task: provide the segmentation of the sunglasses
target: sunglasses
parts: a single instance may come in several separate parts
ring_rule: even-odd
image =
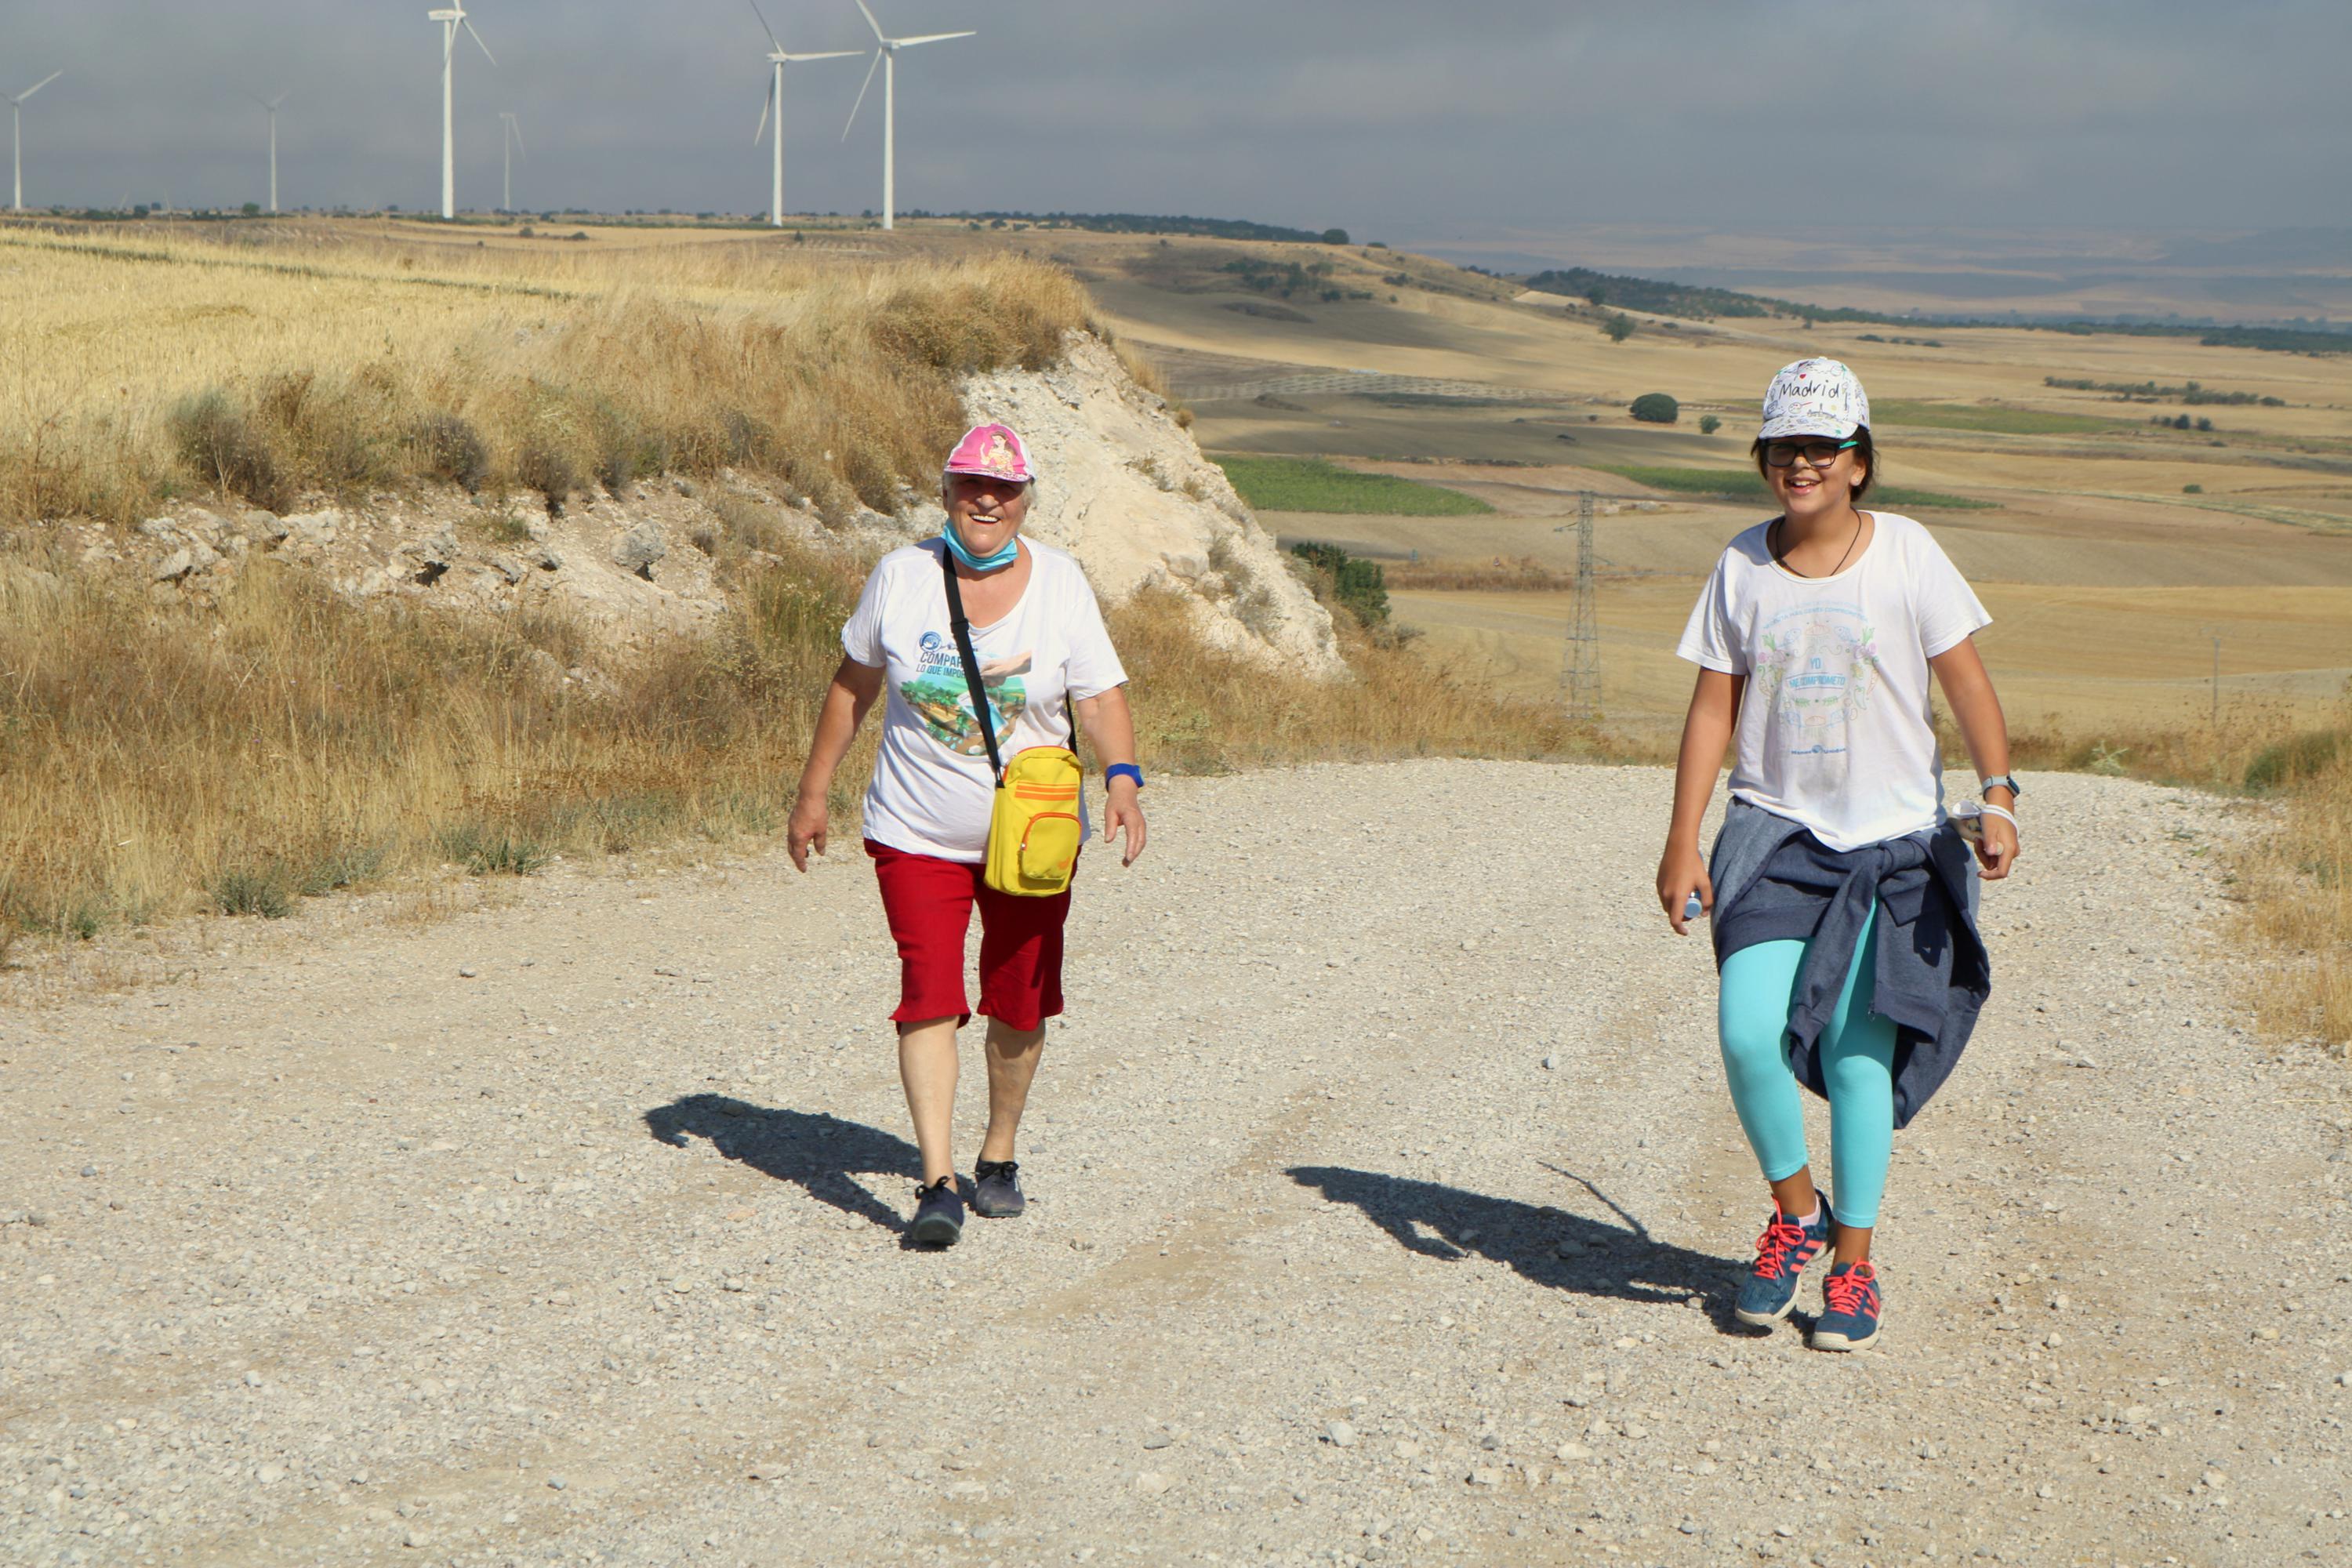
[[[1837,442],[1823,438],[1808,440],[1774,440],[1764,443],[1762,454],[1766,464],[1775,468],[1790,468],[1801,455],[1808,465],[1816,468],[1825,468],[1834,462],[1838,453],[1859,447],[1856,439]]]

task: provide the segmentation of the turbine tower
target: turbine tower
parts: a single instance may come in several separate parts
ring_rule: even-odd
[[[8,100],[12,107],[12,159],[14,173],[14,193],[13,210],[21,212],[23,208],[23,194],[21,159],[21,110],[23,103],[42,89],[63,74],[58,70]]]
[[[501,212],[510,213],[514,210],[511,196],[511,164],[515,154],[523,151],[517,115],[511,111],[501,111],[499,117],[502,122],[502,150],[504,162]]]
[[[885,107],[884,188],[882,226],[887,230],[895,227],[895,55],[899,49],[916,45],[977,36],[971,31],[891,38],[886,36],[864,0],[856,2],[877,38],[878,47],[842,137],[845,142],[877,67],[884,68],[886,89]]]
[[[460,26],[473,38],[494,68],[497,62],[467,16],[460,0],[450,7],[429,11],[427,18],[441,24],[445,34],[444,68],[444,92],[441,215],[446,220],[455,217],[453,67],[456,37]]]
[[[265,110],[268,117],[269,146],[269,184],[268,211],[273,215],[278,214],[277,123],[278,110],[290,94],[282,90],[275,99],[265,100],[252,93],[246,94]]]
[[[772,44],[772,81],[754,139],[755,147],[765,132],[772,112],[776,123],[772,180],[771,226],[781,227],[783,222],[783,149],[782,142],[783,68],[787,63],[837,58],[850,58],[862,51],[839,51],[795,54],[786,53],[754,0],[751,4]]]

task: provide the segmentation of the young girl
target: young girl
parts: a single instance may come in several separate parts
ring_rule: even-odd
[[[1989,962],[1975,926],[1976,879],[2008,876],[2019,850],[2004,716],[1971,637],[1990,617],[1925,528],[1904,515],[1857,509],[1876,474],[1866,396],[1847,365],[1818,357],[1785,366],[1769,384],[1753,456],[1782,513],[1738,535],[1717,562],[1677,649],[1700,668],[1686,721],[1657,893],[1677,935],[1702,909],[1713,910],[1722,1054],[1732,1099],[1776,1205],[1737,1303],[1741,1321],[1766,1327],[1790,1314],[1803,1268],[1832,1242],[1835,1250],[1811,1343],[1820,1350],[1857,1350],[1876,1340],[1885,1304],[1870,1249],[1893,1137],[1951,1072],[1990,987]],[[1979,770],[1984,804],[1974,853],[1945,807],[1928,677],[1932,670]],[[1829,1100],[1833,1195],[1817,1192],[1809,1164],[1799,1083]],[[1727,746],[1736,742],[1730,804],[1710,862],[1701,857],[1699,828]]]

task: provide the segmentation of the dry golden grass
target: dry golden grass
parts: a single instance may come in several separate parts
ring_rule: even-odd
[[[1355,629],[1349,616],[1338,615],[1354,679],[1329,683],[1272,675],[1259,663],[1215,649],[1193,634],[1181,598],[1161,591],[1143,591],[1107,612],[1107,623],[1134,680],[1139,745],[1148,766],[1193,773],[1311,761],[1349,761],[1431,755],[1534,758],[1598,755],[1598,737],[1568,722],[1556,704],[1501,697],[1403,647],[1381,646]]]
[[[230,913],[281,914],[299,895],[455,864],[475,872],[531,870],[558,852],[599,852],[679,836],[761,831],[777,824],[862,571],[856,562],[813,555],[743,582],[730,620],[715,635],[662,645],[592,688],[566,680],[550,647],[570,651],[578,632],[559,621],[444,616],[383,601],[355,605],[302,574],[255,567],[208,609],[152,600],[137,582],[0,564],[0,921],[74,935],[209,906]]]
[[[1050,363],[1067,331],[1087,323],[1088,300],[1066,272],[1021,256],[974,257],[956,263],[856,267],[775,244],[595,251],[470,250],[337,234],[278,246],[137,240],[14,228],[0,239],[0,521],[79,516],[126,521],[174,492],[219,488],[279,511],[314,492],[348,496],[425,478],[561,497],[585,485],[734,466],[776,476],[830,512],[859,501],[886,510],[961,429],[955,377],[968,370]]]

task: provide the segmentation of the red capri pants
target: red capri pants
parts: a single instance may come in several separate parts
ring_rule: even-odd
[[[961,1027],[973,1014],[964,986],[963,960],[970,919],[976,903],[982,919],[980,1013],[1014,1030],[1032,1030],[1064,1010],[1061,977],[1069,891],[1047,898],[1008,895],[985,886],[982,867],[898,850],[868,839],[864,847],[875,861],[887,920],[902,961],[901,999],[892,1021],[907,1023],[955,1016]]]

